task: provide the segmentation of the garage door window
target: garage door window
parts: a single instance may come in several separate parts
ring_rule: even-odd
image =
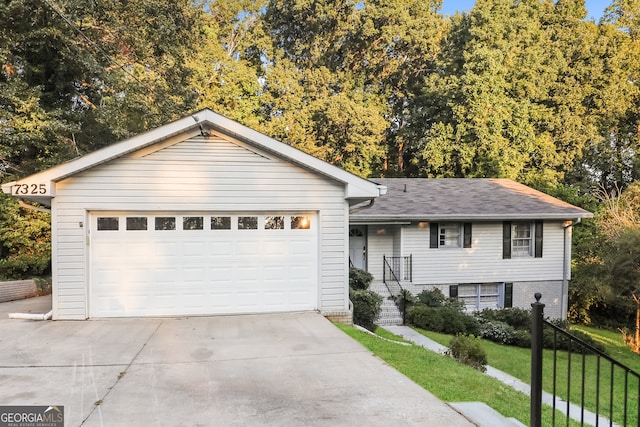
[[[257,229],[258,222],[258,218],[257,217],[249,216],[240,216],[242,217],[238,217],[238,229],[241,230],[253,230]]]
[[[126,230],[147,230],[147,218],[145,217],[127,217],[126,220]]]
[[[176,228],[176,218],[174,217],[156,217],[155,220],[155,230],[161,230],[159,231],[168,230],[175,230]]]
[[[184,217],[183,220],[183,230],[203,230],[203,217]]]
[[[280,229],[284,229],[284,223],[285,225],[284,217],[280,216],[266,216],[265,219],[265,223],[264,225],[265,229],[269,230]]]
[[[292,216],[291,219],[291,229],[309,229],[310,227],[310,222],[309,217],[305,216]]]
[[[99,217],[97,220],[97,231],[117,231],[119,228],[119,217]]]
[[[231,218],[229,217],[211,217],[211,229],[214,230],[230,230],[231,228]]]

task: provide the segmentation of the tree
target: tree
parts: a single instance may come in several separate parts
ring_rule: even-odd
[[[265,5],[265,1],[251,1],[218,0],[206,2],[206,12],[202,17],[203,35],[200,42],[201,46],[197,49],[190,62],[190,67],[193,71],[189,81],[197,92],[197,109],[210,108],[221,114],[255,128],[260,124],[261,90],[260,79],[265,75],[260,56],[269,44],[262,30],[261,13]]]

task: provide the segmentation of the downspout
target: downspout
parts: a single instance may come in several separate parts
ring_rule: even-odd
[[[34,320],[50,320],[52,317],[52,310],[47,313],[43,314],[25,313],[10,313],[9,312],[8,317],[13,319]]]
[[[566,320],[568,309],[568,277],[570,273],[570,265],[568,265],[571,259],[570,254],[571,248],[570,244],[571,240],[569,237],[569,233],[571,233],[571,228],[581,222],[581,216],[574,221],[572,221],[568,224],[563,226],[564,230],[563,255],[563,274],[561,294],[561,302],[560,307],[562,320]]]

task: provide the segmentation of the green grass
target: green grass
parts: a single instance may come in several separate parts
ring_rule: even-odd
[[[464,402],[479,401],[485,403],[507,417],[513,417],[525,424],[529,424],[530,416],[530,401],[529,397],[482,373],[452,359],[427,350],[415,345],[405,346],[385,341],[352,327],[340,324],[335,325],[375,354],[391,366],[445,402]],[[542,424],[550,426],[552,417],[552,409],[544,406]],[[404,340],[392,334],[385,330],[378,328],[377,332],[386,338],[400,341]],[[564,416],[558,412],[556,419],[557,425],[567,425]],[[580,424],[571,422],[571,426]]]
[[[482,339],[482,345],[487,353],[488,364],[525,382],[530,383],[530,350],[501,345]],[[568,394],[567,389],[570,384],[571,391],[571,402],[578,404],[582,401],[582,354],[573,354],[571,358],[571,377],[567,375],[569,363],[568,353],[558,351],[557,356],[557,373],[556,394],[566,399]],[[627,366],[637,371],[640,366],[640,356],[634,354],[626,347],[620,335],[613,332],[579,326],[575,328],[588,334],[605,346],[607,354]],[[596,407],[597,385],[598,373],[596,356],[585,356],[585,365],[584,402],[587,409],[595,413]],[[618,423],[624,423],[624,388],[625,378],[624,371],[615,368],[614,373],[613,404],[613,420]],[[602,359],[600,370],[600,393],[599,411],[602,416],[609,417],[610,398],[609,394],[610,376],[610,364]],[[629,394],[627,401],[627,425],[636,425],[638,421],[637,417],[638,405],[638,382],[634,377],[628,376]],[[543,389],[548,392],[553,392],[553,350],[543,350]],[[420,333],[443,345],[448,345],[452,336],[416,329]]]

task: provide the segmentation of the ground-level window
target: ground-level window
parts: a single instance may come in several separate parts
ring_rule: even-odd
[[[470,312],[482,310],[486,308],[495,309],[499,308],[510,307],[512,303],[512,283],[481,283],[479,284],[462,284],[450,286],[450,296],[457,298],[464,302],[466,310]]]

